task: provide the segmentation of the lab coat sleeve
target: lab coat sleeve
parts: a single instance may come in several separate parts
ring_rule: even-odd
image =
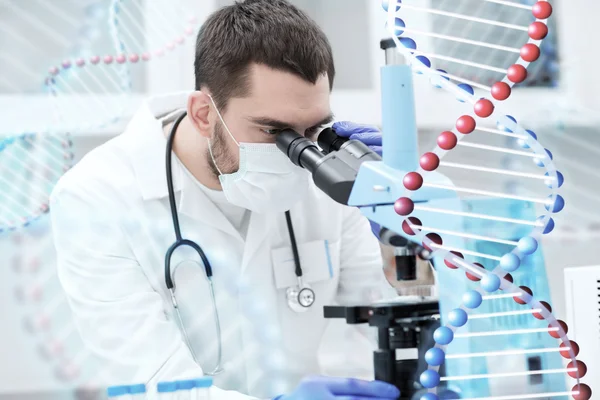
[[[377,239],[372,233],[367,219],[355,207],[347,207],[344,211],[340,257],[340,272],[336,303],[343,306],[362,305],[368,305],[379,300],[396,297],[396,292],[387,281],[384,274],[380,247]],[[350,325],[341,319],[333,319],[328,322],[328,327],[323,335],[319,352],[319,360],[321,372],[327,375],[362,378],[369,380],[373,379],[374,374],[373,365],[373,352],[377,347],[376,329],[368,326],[368,324]]]
[[[89,190],[89,185],[66,184],[63,180],[53,192],[51,199],[51,215],[57,258],[58,277],[66,295],[77,327],[87,349],[98,366],[95,378],[104,386],[145,382],[149,391],[149,398],[156,398],[156,386],[158,382],[202,376],[202,370],[194,361],[180,334],[175,322],[168,319],[165,312],[165,302],[150,284],[129,245],[119,217],[119,209],[123,214],[129,210],[117,203],[118,195],[108,187],[103,190]],[[253,398],[240,393],[213,388],[213,399],[246,400]]]

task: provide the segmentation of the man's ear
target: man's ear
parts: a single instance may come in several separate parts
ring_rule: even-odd
[[[200,91],[194,91],[189,95],[187,105],[187,115],[192,125],[203,137],[210,138],[212,130],[212,125],[210,109],[212,102],[210,96],[206,92]]]

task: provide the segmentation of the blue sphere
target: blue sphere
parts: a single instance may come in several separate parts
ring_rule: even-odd
[[[553,204],[552,203],[552,196],[548,196],[548,202],[545,206],[546,210],[551,211],[549,212],[557,213],[561,211],[564,207],[565,206],[565,202],[563,197],[557,194]]]
[[[437,69],[437,72],[439,72],[439,74],[433,74],[431,81],[434,87],[440,89],[438,88],[442,88],[442,86],[434,82],[439,81],[439,79],[444,79],[449,81],[449,78],[441,74],[447,74],[447,71],[441,69]]]
[[[520,239],[517,245],[518,250],[522,252],[523,254],[528,255],[532,254],[536,252],[538,248],[538,243],[536,239],[530,236],[527,236]]]
[[[545,163],[546,158],[542,159],[536,157],[535,159],[534,157],[534,162],[537,166],[542,167],[546,164]],[[545,151],[549,160],[553,160],[553,154],[547,149],[545,149]]]
[[[394,0],[382,0],[382,7],[384,10],[384,11],[388,12],[389,8],[389,2]],[[400,4],[401,2],[401,0],[398,0],[395,2],[399,4],[396,4],[396,10],[394,11],[398,11],[400,8],[399,2]]]
[[[468,96],[469,95],[474,95],[474,90],[472,86],[463,83],[463,84],[456,85],[468,94],[468,95],[464,95],[462,94],[456,97],[459,102],[465,103],[465,98],[468,98]]]
[[[554,220],[551,218],[549,218],[545,227],[543,231],[543,234],[548,234],[552,232],[555,226]],[[536,221],[538,222],[542,222],[543,221],[543,217],[538,217]]]
[[[507,132],[513,132],[513,130],[509,128],[500,122],[496,122],[498,123],[496,125],[497,129]],[[514,117],[509,115],[505,115],[505,117],[511,121],[516,124],[517,122],[517,121]]]
[[[439,400],[439,398],[436,394],[432,393],[426,393],[422,395],[419,400]]]
[[[407,37],[401,37],[403,38],[399,38],[400,43],[406,48],[409,49],[416,50],[417,46],[416,42],[412,39]]]
[[[439,328],[435,330],[433,337],[435,342],[438,344],[443,345],[447,345],[451,343],[454,338],[454,334],[452,330],[450,328],[446,327],[439,327]]]
[[[462,297],[463,304],[468,308],[471,309],[475,309],[479,307],[482,303],[483,299],[480,293],[474,290],[472,290],[464,293]]]
[[[439,366],[443,363],[445,359],[445,355],[444,351],[436,347],[429,349],[425,354],[425,360],[429,365],[434,366]]]
[[[428,68],[432,67],[431,66],[431,62],[427,57],[423,56],[417,56],[416,59],[417,59]]]
[[[500,288],[501,284],[501,280],[500,279],[497,275],[491,273],[484,276],[481,281],[481,286],[486,292],[491,293],[496,291]]]
[[[518,139],[518,143],[522,148],[527,149],[531,147],[526,143],[527,142],[523,139]],[[525,131],[535,140],[537,140],[537,136],[533,131],[529,130]]]
[[[513,253],[508,253],[503,256],[502,256],[500,261],[500,265],[505,271],[509,272],[513,272],[517,270],[519,268],[521,259],[515,254]]]
[[[466,312],[464,310],[460,309],[453,309],[448,315],[448,320],[451,325],[455,327],[460,327],[464,326],[467,322],[468,320],[468,316]]]
[[[560,171],[556,171],[556,186],[554,185],[554,181],[555,180],[549,179],[545,181],[546,185],[550,188],[555,187],[559,188],[563,185],[564,181],[564,177],[562,173]],[[550,177],[549,172],[544,175]]]
[[[403,34],[404,33],[404,29],[406,26],[404,21],[400,18],[396,17],[394,23],[394,32],[395,36],[399,36]]]
[[[415,71],[418,75],[423,73],[419,70],[423,68],[423,65],[426,69],[431,67],[431,62],[427,57],[423,56],[417,56],[416,58],[419,62],[414,63],[417,68],[416,67]]]
[[[438,373],[432,370],[427,369],[429,370],[424,371],[420,376],[420,382],[423,387],[429,389],[435,388],[440,382],[440,377]]]

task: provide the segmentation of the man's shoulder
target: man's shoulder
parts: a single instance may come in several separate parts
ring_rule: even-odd
[[[135,177],[133,169],[123,138],[122,134],[93,149],[81,158],[70,170],[65,173],[57,183],[52,193],[52,197],[56,197],[60,193],[68,191],[82,193],[91,198],[103,198],[112,193],[120,195],[135,195]]]

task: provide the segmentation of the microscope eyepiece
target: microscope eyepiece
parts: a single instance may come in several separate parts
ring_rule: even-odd
[[[319,162],[325,156],[312,141],[292,130],[288,129],[277,134],[276,144],[280,151],[287,155],[290,160],[296,165],[306,169],[313,173]]]
[[[324,151],[320,150],[315,143],[290,129],[282,131],[276,134],[276,147],[290,159],[292,163],[309,171],[317,187],[335,201],[341,204],[347,204],[361,164],[365,161],[380,161],[381,157],[360,141],[350,140],[336,135],[334,130],[329,128],[322,131],[317,140],[320,146]]]
[[[348,141],[348,139],[343,137],[338,136],[332,128],[325,128],[319,135],[317,141],[318,144],[325,154],[328,154],[333,151],[339,151],[342,145]]]

